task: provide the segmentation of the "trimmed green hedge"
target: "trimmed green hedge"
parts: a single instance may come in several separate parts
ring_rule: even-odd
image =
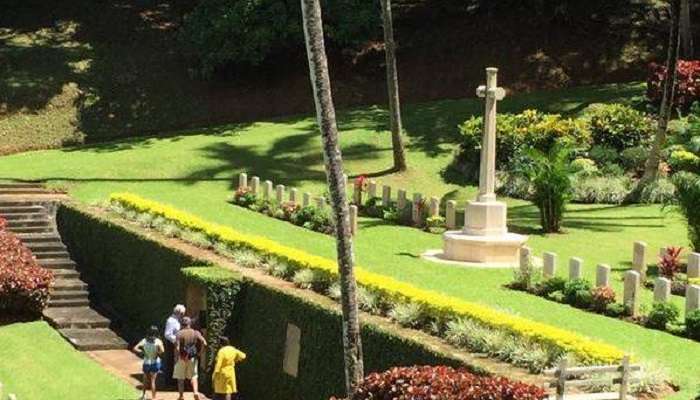
[[[78,264],[81,275],[90,285],[91,298],[112,317],[116,317],[119,332],[128,340],[133,341],[144,335],[150,325],[163,326],[174,305],[185,301],[185,281],[181,272],[182,268],[201,263],[188,255],[166,247],[144,236],[138,235],[119,226],[69,206],[60,206],[57,213],[57,223],[59,231],[74,261]]]
[[[62,206],[58,213],[59,229],[82,273],[91,283],[91,291],[98,303],[110,305],[132,332],[139,334],[151,323],[163,323],[173,304],[184,302],[186,281],[192,281],[207,289],[207,312],[208,340],[223,333],[231,337],[234,345],[248,354],[248,359],[237,367],[239,386],[244,398],[262,400],[271,399],[325,399],[344,392],[344,378],[341,316],[338,307],[328,307],[318,303],[248,279],[241,279],[238,273],[219,267],[187,267],[204,263],[174,249],[168,248],[149,238],[70,206]],[[396,335],[384,327],[365,324],[362,329],[366,373],[385,370],[393,366],[424,364],[461,365],[458,360],[429,349],[416,340]],[[293,323],[301,329],[301,347],[298,378],[283,373],[284,349],[288,323]],[[219,347],[212,342],[214,351]]]

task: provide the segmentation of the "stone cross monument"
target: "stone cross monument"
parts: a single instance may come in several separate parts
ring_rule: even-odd
[[[443,253],[438,256],[446,260],[472,263],[476,266],[517,266],[520,248],[528,240],[526,236],[510,233],[507,229],[507,207],[505,203],[497,201],[495,193],[496,167],[496,103],[505,97],[505,90],[497,86],[497,68],[486,68],[487,84],[476,89],[477,96],[485,98],[485,110],[480,165],[479,193],[476,200],[468,203],[466,208],[464,229],[460,231],[448,231],[443,235],[444,242]]]

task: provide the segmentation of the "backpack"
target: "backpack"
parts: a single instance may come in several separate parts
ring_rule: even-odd
[[[189,360],[196,359],[199,353],[197,345],[197,344],[196,340],[195,342],[185,344],[182,349],[181,352],[181,357]]]

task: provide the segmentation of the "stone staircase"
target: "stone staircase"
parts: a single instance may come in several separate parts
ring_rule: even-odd
[[[81,279],[75,263],[71,258],[56,229],[52,209],[56,202],[51,200],[51,193],[38,184],[0,184],[0,216],[7,220],[7,229],[17,235],[20,239],[32,252],[42,267],[52,270],[55,277],[55,284],[51,290],[49,304],[43,315],[69,342],[81,351],[125,349],[128,344],[110,329],[110,320],[91,308],[89,298],[88,285]]]

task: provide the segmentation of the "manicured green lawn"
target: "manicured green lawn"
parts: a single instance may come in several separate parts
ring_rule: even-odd
[[[225,200],[234,188],[240,171],[318,194],[323,193],[324,177],[319,137],[311,117],[297,117],[284,120],[210,128],[167,138],[126,141],[81,148],[20,154],[0,159],[0,179],[44,179],[52,183],[67,185],[72,195],[85,202],[103,202],[112,191],[129,191],[170,204],[246,232],[256,233],[315,254],[334,257],[334,239],[227,204]],[[575,309],[522,293],[512,292],[502,287],[513,276],[509,270],[466,269],[432,263],[419,258],[424,250],[441,247],[441,237],[411,228],[391,226],[377,220],[363,218],[355,243],[358,263],[367,268],[427,288],[489,305],[603,340],[638,355],[642,359],[655,361],[670,369],[674,378],[685,390],[674,398],[685,399],[699,390],[695,386],[700,376],[700,344],[664,333]],[[474,188],[444,181],[441,171],[450,161],[457,143],[456,124],[481,110],[482,104],[475,100],[449,100],[405,107],[405,127],[410,138],[408,159],[411,170],[403,174],[386,173],[391,161],[390,137],[386,130],[386,114],[379,108],[371,107],[340,114],[341,138],[346,169],[351,175],[377,174],[379,182],[413,191],[463,200],[474,196]],[[618,270],[629,265],[633,240],[647,240],[652,251],[665,244],[687,245],[685,226],[677,216],[656,206],[571,205],[566,217],[564,234],[542,235],[536,231],[537,210],[524,201],[509,200],[511,229],[530,234],[530,243],[537,253],[554,250],[560,257],[560,274],[565,275],[567,257],[574,256],[584,257],[587,275],[592,278],[596,263],[608,263]],[[559,112],[577,113],[593,101],[626,101],[642,92],[641,85],[612,85],[509,97],[502,105],[501,110],[540,109]],[[614,285],[620,291],[620,282],[616,279]]]
[[[0,381],[4,386],[4,396],[10,393],[16,394],[19,400],[50,400],[97,399],[112,400],[137,398],[137,392],[120,379],[106,371],[85,355],[75,350],[52,328],[44,322],[32,322],[30,323],[17,323],[0,327],[0,371]]]

